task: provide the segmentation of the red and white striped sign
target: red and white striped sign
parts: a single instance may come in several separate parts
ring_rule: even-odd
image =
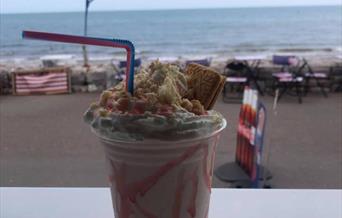
[[[62,72],[48,72],[43,74],[35,73],[16,74],[15,79],[15,90],[16,94],[25,94],[48,93],[64,93],[68,92],[68,76],[67,72],[60,71]]]

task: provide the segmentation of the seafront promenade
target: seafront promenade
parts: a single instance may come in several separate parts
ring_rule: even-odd
[[[101,146],[82,119],[82,114],[90,103],[97,99],[98,93],[79,93],[67,95],[41,96],[0,96],[0,186],[16,186],[43,187],[47,186],[80,187],[98,187],[108,186],[106,174],[104,158]],[[342,188],[342,93],[330,93],[328,98],[324,98],[317,92],[313,92],[304,98],[303,104],[298,104],[297,99],[286,95],[279,104],[276,116],[271,109],[273,98],[269,96],[261,98],[268,110],[268,118],[265,143],[265,156],[266,158],[270,149],[268,167],[275,176],[271,182],[274,188],[313,188],[317,189],[326,188]],[[228,126],[222,136],[218,147],[215,164],[217,166],[223,163],[234,159],[239,104],[225,104],[220,97],[214,109],[222,113],[228,121]],[[230,185],[218,181],[215,177],[213,187],[229,187]]]

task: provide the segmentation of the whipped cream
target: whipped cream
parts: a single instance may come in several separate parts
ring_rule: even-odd
[[[94,118],[94,111],[88,110],[84,117],[86,122],[90,124],[95,132],[101,136],[108,139],[123,141],[138,141],[146,139],[175,140],[187,139],[207,136],[216,130],[220,129],[224,125],[222,116],[218,113],[214,111],[209,111],[207,115],[198,116],[188,112],[182,111],[176,112],[171,116],[165,116],[156,114],[146,113],[137,115],[133,114],[114,114],[104,117],[99,116]]]

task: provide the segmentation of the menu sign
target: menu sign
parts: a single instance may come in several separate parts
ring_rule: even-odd
[[[250,178],[254,187],[258,187],[258,180],[260,172],[261,157],[263,144],[263,139],[265,126],[266,112],[265,108],[258,100],[258,95],[257,91],[250,88],[246,87],[244,91],[244,95],[239,117],[237,136],[236,161],[239,166],[243,169]]]

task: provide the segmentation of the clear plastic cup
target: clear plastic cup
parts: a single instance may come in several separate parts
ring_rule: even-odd
[[[111,184],[111,190],[114,213],[116,218],[179,218],[194,217],[206,218],[208,214],[211,189],[211,185],[216,148],[221,131],[226,127],[226,121],[223,119],[221,127],[209,135],[192,139],[173,141],[147,140],[140,142],[128,142],[111,140],[98,136],[101,140],[104,148],[109,171],[109,180]]]

